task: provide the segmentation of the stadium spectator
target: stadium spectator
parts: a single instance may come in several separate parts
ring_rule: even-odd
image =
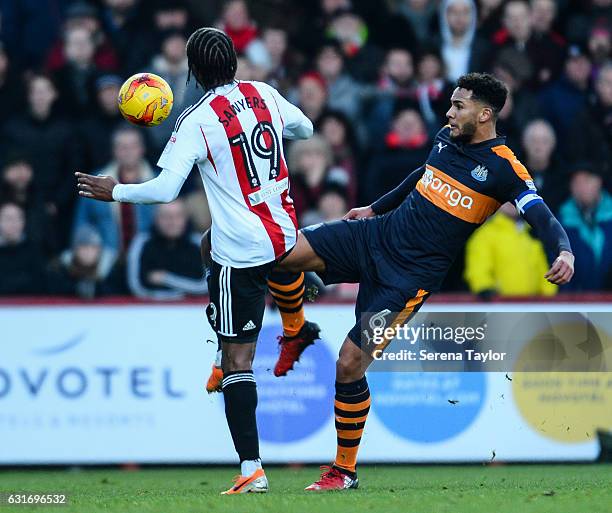
[[[309,139],[296,141],[290,146],[288,158],[292,182],[292,195],[298,219],[308,211],[316,210],[321,196],[324,190],[331,185],[346,188],[350,180],[350,175],[348,171],[339,167],[332,167],[332,151],[328,142],[318,134]]]
[[[161,51],[153,57],[149,69],[166,80],[173,91],[174,103],[171,113],[164,123],[156,127],[152,127],[148,130],[149,140],[152,146],[150,149],[153,154],[158,155],[163,149],[170,135],[178,117],[186,107],[196,102],[201,95],[201,90],[197,89],[195,79],[187,83],[188,69],[185,48],[187,40],[183,33],[177,30],[170,30],[162,35],[160,42]]]
[[[61,0],[54,2],[42,2],[38,0],[3,0],[0,5],[2,17],[2,40],[6,45],[7,52],[16,68],[30,70],[39,69],[44,62],[47,51],[51,47],[57,36],[62,23],[60,6],[66,6],[67,0]]]
[[[180,299],[187,295],[199,295],[207,292],[207,283],[203,276],[200,253],[200,237],[190,234],[188,230],[188,220],[183,203],[178,200],[171,203],[159,205],[156,213],[154,225],[149,233],[141,234],[134,239],[129,251],[127,267],[128,273],[128,282],[131,292],[138,297],[151,299],[164,300]]]
[[[567,232],[576,259],[575,274],[570,284],[564,286],[564,290],[581,291],[593,291],[602,290],[604,286],[609,280],[612,269],[612,197],[609,192],[603,189],[603,181],[600,171],[590,163],[576,164],[573,170],[570,183],[571,197],[561,206],[559,220]]]
[[[436,8],[435,3],[427,0],[398,0],[395,11],[398,15],[403,17],[408,23],[419,45],[426,45],[430,42],[432,30],[432,25],[436,15]],[[413,48],[417,45],[405,46],[409,48]],[[391,27],[391,30],[396,29],[396,27]],[[404,34],[405,30],[399,33]]]
[[[414,65],[412,55],[408,50],[400,48],[389,50],[386,55],[379,79],[377,83],[377,90],[380,96],[391,95],[398,97],[404,97],[409,96],[412,92],[414,84]]]
[[[560,45],[564,45],[564,38],[557,32],[553,29],[558,12],[558,7],[555,0],[530,0],[531,12],[531,26],[535,35],[547,35],[549,36]]]
[[[308,226],[324,222],[334,221],[342,218],[348,210],[348,205],[346,195],[346,191],[341,187],[332,185],[325,188],[319,198],[316,210],[309,211],[301,218],[302,226]]]
[[[72,217],[75,197],[74,190],[75,183],[72,173],[81,167],[81,153],[74,125],[56,112],[57,91],[52,81],[43,75],[33,75],[27,83],[28,103],[28,111],[4,123],[0,145],[6,153],[15,150],[28,152],[34,173],[34,180],[42,193],[47,211],[55,220],[60,245],[67,243]]]
[[[105,31],[113,43],[121,64],[121,70],[124,75],[128,76],[145,66],[151,55],[150,40],[147,36],[151,31],[150,18],[140,11],[139,0],[102,0],[103,6],[101,15]]]
[[[339,112],[330,111],[320,119],[316,128],[318,133],[327,140],[332,150],[333,166],[343,168],[350,176],[345,193],[350,206],[355,206],[357,190],[359,171],[357,167],[359,159],[357,145],[353,128],[348,118]]]
[[[337,39],[344,54],[347,72],[355,79],[359,81],[372,81],[377,78],[379,71],[379,64],[383,57],[383,52],[378,46],[368,43],[368,27],[362,18],[355,12],[349,9],[339,9],[334,15],[327,28],[326,33],[331,37]]]
[[[531,53],[530,55],[538,69],[537,79],[541,85],[558,77],[562,69],[565,51],[566,42],[562,36],[553,29],[557,14],[558,8],[555,0],[531,0],[531,16],[532,34],[529,43],[530,51],[536,48],[536,54]]]
[[[148,0],[144,9],[142,2],[138,8],[144,17],[140,24],[147,24],[140,29],[141,33],[132,42],[131,52],[136,60],[144,59],[145,61],[138,68],[132,67],[125,71],[124,75],[130,75],[138,71],[150,70],[146,66],[157,55],[164,52],[164,43],[170,35],[182,34],[186,41],[186,36],[193,31],[193,20],[190,20],[190,7],[185,0]],[[185,85],[183,81],[180,87],[184,89]],[[171,53],[177,55],[176,51]],[[195,88],[194,84],[190,85]]]
[[[114,257],[111,252],[102,246],[102,240],[98,232],[91,226],[83,225],[76,232],[71,249],[65,251],[55,260],[51,262],[46,272],[46,292],[53,295],[81,297],[83,299],[91,299],[110,292],[109,284],[107,279],[114,263]]]
[[[504,0],[478,0],[478,33],[484,40],[491,41],[493,37],[493,35],[499,31],[501,27],[501,20],[503,16]]]
[[[57,86],[59,95],[59,103],[62,107],[63,112],[75,117],[80,118],[88,113],[94,103],[95,85],[95,80],[99,72],[94,63],[94,57],[95,47],[92,35],[89,30],[83,27],[73,27],[66,30],[64,38],[64,48],[65,62],[63,66],[54,72],[53,77],[54,81]]]
[[[573,9],[571,14],[565,25],[565,29],[568,40],[573,43],[585,41],[588,37],[589,32],[591,28],[597,26],[612,27],[612,12],[610,0],[592,0],[589,2],[581,2],[581,6]]]
[[[446,123],[446,118],[445,114],[448,109],[448,100],[449,99],[455,86],[444,78],[443,66],[440,55],[434,49],[426,49],[420,56],[417,67],[416,85],[415,92],[422,116],[427,124],[429,134],[433,137],[438,130]]]
[[[562,68],[564,55],[563,44],[550,30],[548,18],[550,8],[543,4],[532,7],[525,0],[513,0],[505,4],[503,14],[503,27],[493,35],[493,40],[496,47],[496,53],[506,48],[511,48],[523,54],[530,60],[535,72],[528,86],[534,88],[539,87],[558,76]],[[533,13],[534,9],[537,11],[535,17]],[[537,22],[537,28],[533,25]]]
[[[255,74],[254,67],[251,63],[246,57],[242,56],[237,56],[237,63],[236,80],[255,80]]]
[[[179,31],[183,33],[188,33],[192,31],[194,22],[191,18],[190,5],[184,0],[154,0],[152,5],[153,17],[153,22],[156,32]]]
[[[266,82],[283,92],[287,92],[290,87],[292,76],[296,71],[297,64],[295,61],[295,56],[288,47],[288,36],[287,31],[279,26],[270,26],[263,29],[262,34],[262,40],[269,59],[269,66],[267,73]]]
[[[328,95],[325,81],[319,73],[315,72],[307,72],[301,76],[298,82],[298,90],[289,96],[293,97],[297,97],[296,103],[315,125],[322,115],[326,112]]]
[[[446,78],[452,82],[456,81],[459,77],[471,70],[482,68],[482,64],[486,58],[485,50],[486,46],[476,35],[477,14],[475,1],[471,0],[444,0],[440,5],[439,11],[440,25],[440,40],[439,44],[446,71]]]
[[[0,96],[3,100],[3,119],[9,119],[16,115],[21,113],[25,108],[25,96],[23,92],[23,85],[17,72],[13,67],[5,48],[4,44],[0,40]]]
[[[95,47],[93,59],[96,68],[107,72],[112,71],[116,71],[119,67],[119,62],[118,57],[109,39],[103,31],[97,8],[89,3],[81,1],[78,1],[69,5],[64,15],[65,19],[63,30],[64,36],[55,42],[47,56],[45,67],[48,72],[52,73],[64,67],[67,61],[65,50],[64,38],[68,32],[75,28],[81,28],[87,30],[90,34]]]
[[[414,67],[412,55],[408,50],[397,48],[388,51],[381,71],[381,75],[376,87],[372,104],[368,118],[368,135],[369,143],[372,148],[380,148],[384,146],[384,138],[391,124],[395,112],[406,106],[414,107],[415,103],[415,89],[416,85]]]
[[[533,67],[528,57],[513,48],[505,48],[498,54],[492,69],[493,74],[505,82],[507,86],[511,96],[505,116],[511,111],[510,127],[505,126],[509,122],[502,120],[498,129],[503,135],[509,135],[506,130],[513,130],[512,137],[518,137],[520,131],[532,120],[540,116],[540,107],[536,94],[527,86],[533,74]]]
[[[83,170],[94,170],[100,168],[111,159],[111,144],[112,134],[125,122],[119,111],[117,101],[122,79],[116,75],[102,75],[95,82],[96,102],[91,107],[87,115],[79,125],[79,134],[83,156]]]
[[[515,109],[514,97],[513,92],[509,89],[506,101],[504,106],[498,115],[497,130],[506,137],[506,143],[512,147],[516,147],[520,143],[522,130],[523,128],[517,115]]]
[[[19,295],[38,294],[44,291],[43,271],[44,263],[39,250],[27,237],[25,230],[25,216],[22,208],[12,202],[0,206],[0,268],[2,272],[2,278],[0,282],[0,295]]]
[[[257,39],[258,35],[258,31],[255,23],[250,16],[247,3],[243,0],[230,0],[224,6],[219,26],[223,30],[230,36],[238,53],[245,53],[249,45]]]
[[[309,23],[300,23],[297,28],[297,32],[295,36],[296,41],[296,45],[303,54],[309,57],[314,56],[323,40],[328,36],[327,29],[336,13],[342,10],[350,9],[352,4],[351,0],[320,0],[317,2],[310,2],[312,9],[309,13]]]
[[[612,38],[611,27],[602,25],[598,25],[592,28],[588,41],[588,47],[593,67],[593,77],[597,78],[601,68],[605,66],[608,61],[612,58]]]
[[[318,209],[322,216],[324,222],[341,219],[346,213],[348,211],[348,207],[346,195],[344,191],[341,187],[335,187],[331,186],[324,191],[319,200]]]
[[[611,166],[612,156],[612,63],[607,63],[601,69],[595,85],[595,94],[590,96],[588,105],[576,116],[576,120],[571,129],[571,147],[570,156],[577,161],[591,159],[601,163],[609,179],[612,172]]]
[[[316,70],[325,80],[328,97],[327,105],[331,109],[342,112],[352,120],[356,121],[359,117],[361,105],[361,87],[351,76],[344,72],[344,57],[340,47],[337,42],[332,40],[326,42],[319,50],[316,60]]]
[[[86,198],[79,198],[77,206],[74,227],[73,238],[81,227],[85,225],[91,225],[100,233],[104,248],[109,250],[116,256],[127,250],[133,238],[139,233],[148,231],[153,221],[155,207],[151,205],[135,205],[127,203],[107,203],[92,201]],[[113,159],[96,174],[112,176],[121,183],[139,183],[154,178],[153,169],[144,158],[145,149],[143,137],[136,128],[127,127],[117,130],[112,137]]]
[[[471,292],[486,300],[494,295],[509,296],[519,296],[554,295],[558,288],[543,278],[549,267],[543,245],[530,234],[529,226],[519,217],[513,204],[505,203],[497,213],[482,226],[475,231],[466,244],[465,265],[464,277],[468,284]]]
[[[365,196],[366,204],[369,204],[396,186],[413,170],[421,166],[426,159],[431,149],[429,145],[429,139],[425,123],[416,109],[406,109],[397,113],[392,124],[391,130],[385,135],[385,148],[373,155],[363,189]]]
[[[22,156],[15,156],[6,162],[3,168],[0,183],[0,204],[11,203],[18,205],[23,211],[25,218],[25,227],[26,237],[47,255],[52,255],[57,249],[54,227],[46,210],[42,195],[34,178],[32,166],[28,159]]]
[[[574,124],[577,115],[586,106],[589,93],[591,66],[589,59],[580,46],[573,45],[569,47],[563,75],[540,92],[539,99],[542,111],[544,115],[554,128],[562,147],[566,147],[570,130]]]
[[[562,202],[566,199],[568,194],[567,179],[556,149],[556,136],[550,124],[544,120],[538,119],[531,122],[526,126],[522,136],[522,145],[525,155],[522,161],[528,169],[541,196],[552,211],[556,213]]]

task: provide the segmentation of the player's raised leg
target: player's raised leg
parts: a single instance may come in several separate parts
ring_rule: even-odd
[[[323,273],[326,269],[325,261],[315,252],[311,244],[303,231],[299,231],[297,241],[290,253],[277,264],[274,270],[297,274],[301,273],[305,271],[310,271],[318,273]],[[317,228],[320,229],[325,229],[324,225]]]
[[[305,290],[304,273],[292,273],[279,270],[274,270],[270,276],[268,283],[270,293],[281,315],[283,327],[283,334],[279,338],[280,354],[274,369],[275,376],[285,376],[288,371],[293,369],[294,364],[298,361],[303,351],[310,345],[319,338],[320,329],[318,325],[305,319],[303,303]]]

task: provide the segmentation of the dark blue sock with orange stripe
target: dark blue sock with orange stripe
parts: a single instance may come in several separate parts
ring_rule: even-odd
[[[334,465],[351,475],[355,474],[357,455],[366,420],[370,407],[370,394],[366,376],[359,380],[351,383],[342,383],[336,382],[335,408],[335,423],[337,434],[337,453]]]
[[[285,337],[295,337],[299,333],[305,322],[305,317],[303,304],[305,288],[304,281],[304,273],[291,273],[279,271],[273,271],[268,280],[268,284],[269,290],[278,308],[281,315],[283,326],[283,333]]]

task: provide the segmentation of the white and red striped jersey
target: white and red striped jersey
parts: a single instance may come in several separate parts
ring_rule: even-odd
[[[291,104],[269,85],[259,82],[240,81],[220,87],[206,94],[195,104],[188,108],[179,116],[173,133],[157,164],[186,178],[193,166],[197,164],[206,192],[212,218],[212,258],[219,264],[239,268],[261,265],[281,256],[295,245],[297,238],[297,221],[293,202],[289,195],[289,178],[281,138],[308,138],[312,133],[312,123],[298,108]]]

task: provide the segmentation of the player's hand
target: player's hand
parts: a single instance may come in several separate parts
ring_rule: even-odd
[[[365,207],[359,207],[351,209],[343,218],[345,220],[353,220],[372,217],[376,215],[370,205]]]
[[[554,262],[549,270],[544,277],[550,282],[557,285],[563,285],[568,283],[571,279],[574,273],[574,255],[567,251],[562,251]]]
[[[118,182],[113,178],[109,176],[94,176],[83,173],[77,172],[75,174],[77,181],[77,186],[79,195],[85,197],[102,201],[110,202],[113,201],[112,192],[115,186]]]

